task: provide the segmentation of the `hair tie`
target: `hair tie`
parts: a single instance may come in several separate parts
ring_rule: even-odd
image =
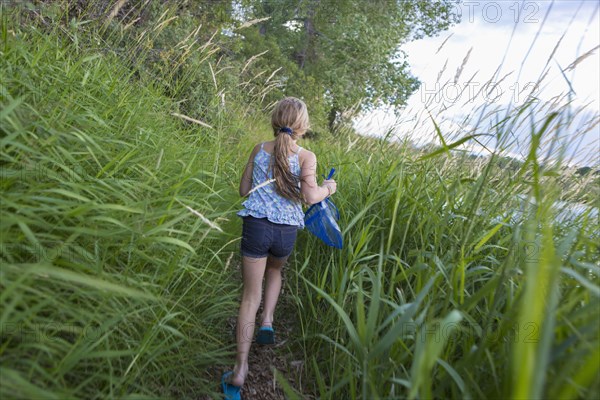
[[[289,134],[291,137],[293,133],[293,132],[291,128],[287,127],[282,127],[278,130],[281,132],[283,132]]]

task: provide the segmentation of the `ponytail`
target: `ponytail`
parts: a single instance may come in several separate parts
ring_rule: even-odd
[[[293,133],[291,129],[287,127],[282,127],[276,135],[271,167],[277,190],[282,196],[291,200],[298,201],[302,200],[299,183],[301,177],[294,175],[290,169],[288,155],[288,150],[291,146]]]
[[[292,141],[302,137],[309,127],[309,121],[307,108],[304,102],[298,98],[290,97],[286,97],[277,103],[272,114],[271,123],[275,137],[275,143],[271,166],[272,171],[278,193],[284,197],[294,201],[303,201],[300,189],[300,177],[293,174],[290,169],[288,156],[288,152],[292,145]]]

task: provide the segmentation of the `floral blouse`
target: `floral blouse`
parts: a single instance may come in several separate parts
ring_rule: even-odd
[[[270,167],[270,159],[272,155],[263,149],[264,142],[254,159],[252,179],[252,189],[248,199],[241,204],[245,207],[236,214],[242,217],[251,215],[256,218],[266,218],[273,223],[290,225],[294,225],[300,228],[304,228],[304,216],[301,203],[281,196],[277,191]],[[296,153],[289,157],[290,168],[293,174],[300,176],[300,167],[298,155],[302,149],[301,146]]]

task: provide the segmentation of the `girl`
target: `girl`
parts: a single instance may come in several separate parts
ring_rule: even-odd
[[[301,100],[289,96],[278,102],[272,114],[271,123],[275,138],[271,141],[257,144],[251,153],[240,183],[239,193],[243,197],[250,196],[243,204],[244,209],[238,213],[243,219],[241,247],[242,259],[243,293],[236,327],[237,353],[234,371],[223,374],[222,387],[227,399],[240,399],[239,393],[248,372],[248,356],[255,326],[255,318],[261,301],[262,281],[265,276],[264,302],[260,328],[256,339],[259,344],[274,344],[273,316],[282,284],[281,269],[294,247],[297,231],[304,227],[304,216],[301,203],[313,204],[321,201],[336,192],[336,181],[326,179],[320,187],[316,183],[316,156],[311,152],[297,145],[297,140],[303,137],[309,126],[307,107]]]

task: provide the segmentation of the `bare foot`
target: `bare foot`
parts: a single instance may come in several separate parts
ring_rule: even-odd
[[[248,364],[244,364],[239,366],[236,364],[234,368],[233,372],[234,373],[229,376],[229,384],[240,387],[243,386],[246,377],[248,372]]]

